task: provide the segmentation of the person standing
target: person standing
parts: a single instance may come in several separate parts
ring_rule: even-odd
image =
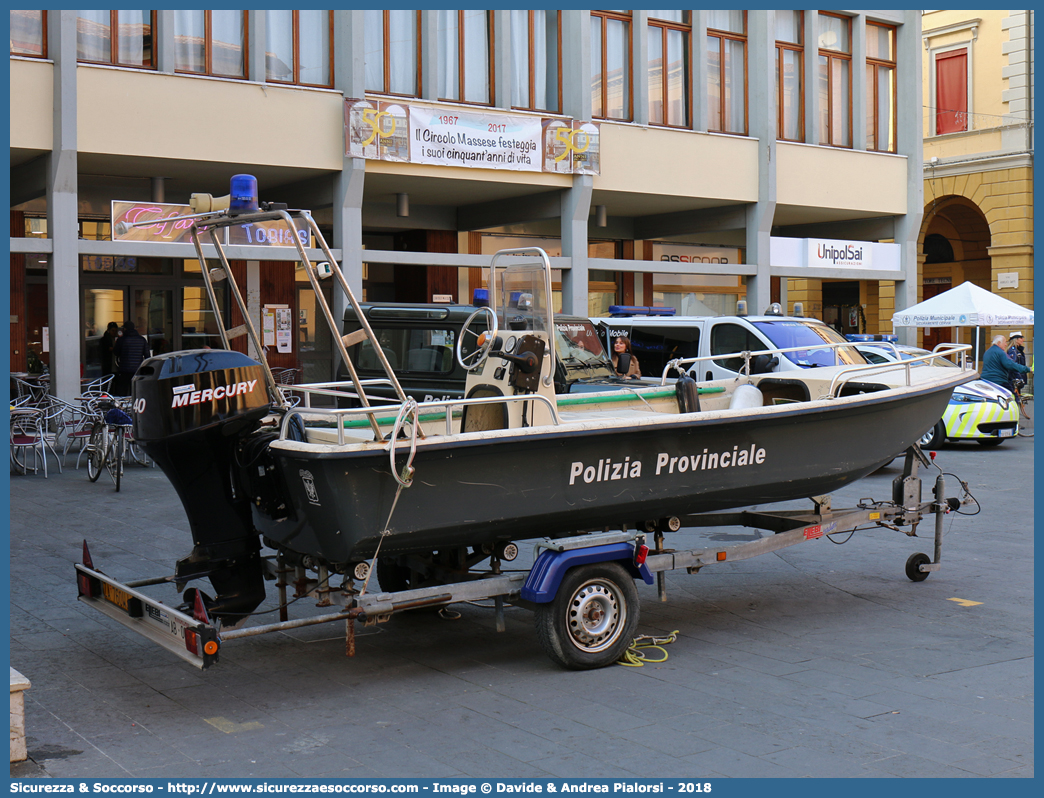
[[[119,396],[129,396],[131,388],[131,379],[143,361],[151,355],[147,339],[138,332],[133,322],[128,320],[124,323],[123,334],[117,341],[114,347],[114,356],[117,368],[117,375],[113,384],[113,393]]]
[[[114,348],[119,336],[119,326],[115,321],[109,323],[105,332],[101,337],[99,346],[100,350],[101,373],[103,377],[114,373]]]
[[[983,380],[1002,386],[1009,391],[1013,391],[1013,379],[1019,374],[1029,373],[1030,368],[1009,358],[1004,346],[1007,340],[1005,335],[999,334],[992,339],[992,344],[987,350],[983,357],[981,376]]]
[[[1023,366],[1026,366],[1026,362],[1024,342],[1024,335],[1020,332],[1014,332],[1009,335],[1007,354],[1010,359]]]

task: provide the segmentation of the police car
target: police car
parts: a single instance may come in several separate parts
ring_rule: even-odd
[[[941,420],[920,439],[919,443],[923,448],[936,449],[946,441],[974,440],[985,446],[997,446],[1018,433],[1019,407],[1012,394],[1004,388],[983,380],[974,380],[956,388]],[[929,350],[880,342],[856,343],[863,356],[872,363],[894,362],[930,354]],[[937,358],[935,364],[958,366],[943,358]]]

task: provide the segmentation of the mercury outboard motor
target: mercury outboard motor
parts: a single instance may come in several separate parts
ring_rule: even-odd
[[[176,562],[175,577],[179,590],[188,580],[208,577],[218,595],[205,601],[209,613],[232,625],[260,604],[265,594],[259,535],[252,522],[250,501],[235,483],[235,447],[242,438],[255,430],[271,408],[261,364],[235,350],[183,350],[146,359],[133,379],[134,437],[172,482],[188,517],[194,544],[191,555]]]

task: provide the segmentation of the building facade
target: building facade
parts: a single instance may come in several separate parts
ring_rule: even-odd
[[[1032,310],[1033,306],[1033,163],[1034,73],[1033,10],[941,10],[924,12],[922,24],[924,119],[924,218],[920,238],[924,299],[968,281]],[[957,331],[942,329],[924,335],[926,346],[954,338]],[[1030,357],[1033,350],[1033,328],[1024,331]],[[988,345],[991,329],[981,335]]]
[[[75,396],[80,376],[98,371],[98,341],[109,321],[135,320],[160,351],[208,344],[215,332],[193,247],[158,226],[151,237],[112,239],[115,215],[144,207],[186,207],[191,193],[227,194],[232,174],[255,174],[262,198],[312,210],[356,293],[370,300],[468,302],[493,251],[507,246],[540,245],[552,255],[559,310],[584,315],[605,314],[610,304],[673,305],[681,312],[733,312],[741,299],[756,313],[775,300],[825,318],[846,332],[884,331],[893,311],[918,301],[917,259],[923,212],[922,153],[921,13],[878,11],[11,11],[11,370],[48,366],[58,395]],[[290,351],[270,351],[272,365],[300,367],[309,381],[331,375],[331,344],[317,322],[306,281],[289,264],[294,250],[250,237],[228,247],[253,315],[283,309],[295,328]]]

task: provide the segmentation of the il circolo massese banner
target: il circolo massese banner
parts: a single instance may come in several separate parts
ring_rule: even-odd
[[[570,174],[599,174],[599,123],[510,113],[487,109],[471,109],[420,102],[400,103],[386,101],[345,99],[345,154],[351,157],[419,164]]]

